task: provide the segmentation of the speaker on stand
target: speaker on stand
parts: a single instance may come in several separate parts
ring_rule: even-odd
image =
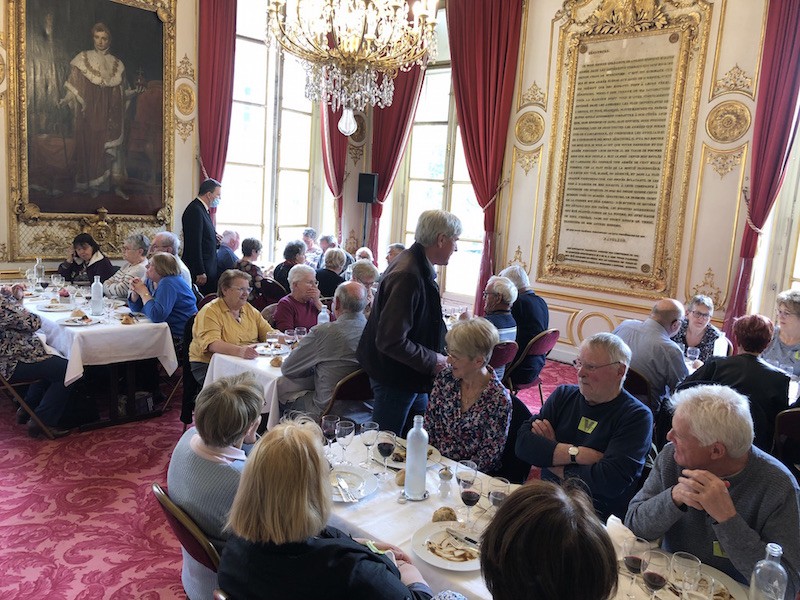
[[[357,202],[364,204],[365,208],[362,241],[363,246],[367,246],[367,227],[369,210],[369,206],[377,200],[378,182],[378,173],[359,173]]]

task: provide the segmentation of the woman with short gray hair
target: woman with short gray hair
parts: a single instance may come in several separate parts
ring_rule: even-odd
[[[150,247],[150,241],[143,233],[130,235],[125,241],[122,248],[122,255],[126,262],[121,268],[103,283],[105,295],[112,298],[126,299],[130,291],[130,285],[133,279],[144,279],[147,264],[146,257]]]
[[[328,248],[324,254],[324,267],[316,271],[316,278],[318,282],[321,296],[326,297],[332,297],[338,285],[345,281],[341,275],[346,263],[346,254],[341,248]]]
[[[699,360],[705,362],[713,355],[714,345],[717,339],[723,333],[711,323],[714,310],[713,299],[704,295],[694,295],[686,305],[686,315],[683,320],[679,331],[671,339],[679,345],[683,345],[683,351],[690,347],[697,347],[699,351]]]
[[[302,264],[293,266],[288,275],[290,293],[279,301],[274,314],[276,328],[280,330],[293,329],[299,327],[309,329],[317,324],[317,318],[323,306],[320,300],[320,294],[315,270],[310,266]]]

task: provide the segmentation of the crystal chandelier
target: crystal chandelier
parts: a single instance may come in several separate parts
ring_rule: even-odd
[[[409,10],[409,2],[402,0],[269,0],[269,27],[274,37],[283,49],[303,60],[307,75],[305,95],[310,101],[330,104],[333,111],[344,110],[337,127],[347,137],[358,129],[352,111],[363,110],[367,105],[383,107],[391,105],[394,91],[394,78],[399,71],[408,71],[416,64],[424,68],[436,55],[435,25],[437,0],[417,0]]]

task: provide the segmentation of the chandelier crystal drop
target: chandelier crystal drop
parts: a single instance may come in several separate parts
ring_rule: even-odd
[[[391,106],[394,90],[394,79],[399,71],[409,71],[415,64],[423,68],[436,56],[436,0],[419,0],[411,3],[401,0],[269,0],[269,30],[283,50],[301,59],[306,70],[305,97],[311,101],[330,105],[334,112],[342,108],[344,112],[337,128],[345,135],[353,134],[357,128],[353,110],[364,110],[367,105],[382,107]]]

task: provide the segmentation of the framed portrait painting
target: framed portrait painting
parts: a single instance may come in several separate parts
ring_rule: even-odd
[[[158,229],[171,222],[174,154],[173,88],[175,76],[175,0],[9,0],[9,56],[16,62],[9,74],[9,189],[12,258],[18,260],[40,256],[61,259],[75,234],[86,231],[94,234],[112,256],[118,253],[124,238],[131,233]]]

